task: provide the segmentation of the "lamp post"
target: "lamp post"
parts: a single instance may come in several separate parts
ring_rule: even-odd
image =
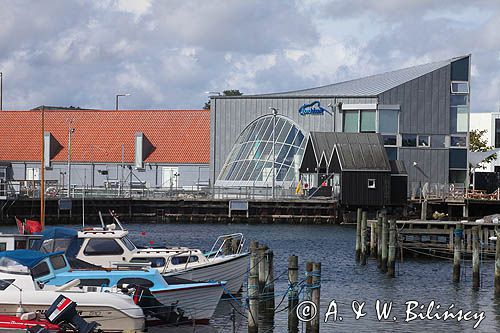
[[[275,139],[276,117],[278,113],[278,109],[273,107],[268,108],[272,111],[273,119],[272,143],[272,153],[273,157],[272,174],[272,195],[273,201],[275,198],[275,182],[276,174],[275,165],[276,161],[275,148]]]
[[[68,166],[67,164],[68,172],[67,170],[68,176],[68,198],[71,198],[71,141],[72,133],[74,133],[76,129],[71,127],[72,121],[71,119],[69,123],[68,134]]]
[[[0,72],[0,111],[4,110],[3,109],[3,74],[4,73]]]
[[[131,96],[129,95],[131,94],[127,93],[125,94],[117,94],[116,97],[116,110],[119,110],[119,97]]]

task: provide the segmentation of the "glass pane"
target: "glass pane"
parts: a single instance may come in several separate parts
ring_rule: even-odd
[[[260,176],[262,172],[262,168],[263,168],[265,162],[261,161],[258,161],[256,166],[251,175],[249,180],[256,181],[261,180],[257,177]]]
[[[299,132],[295,138],[293,144],[294,145],[299,147],[303,144],[304,134],[301,132]]]
[[[383,136],[384,145],[389,145],[396,146],[397,144],[397,139],[396,135],[383,135],[382,138]]]
[[[376,112],[374,111],[361,111],[361,132],[375,132],[376,128],[375,129],[375,124]]]
[[[262,138],[264,140],[272,141],[273,139],[273,127],[274,125],[273,120],[271,117],[269,125],[263,135]],[[276,132],[275,134],[275,140],[277,136],[278,136]]]
[[[405,147],[415,147],[416,145],[417,139],[417,135],[413,134],[403,134],[402,137],[402,146]]]
[[[450,104],[452,107],[455,106],[463,106],[467,105],[467,95],[451,95],[451,99]]]
[[[273,143],[265,142],[260,142],[259,146],[256,151],[254,157],[254,159],[262,159],[262,155],[264,150],[266,146],[266,145],[270,145]]]
[[[386,150],[388,157],[389,160],[397,160],[397,148],[395,147],[386,147]]]
[[[282,130],[277,139],[277,141],[282,142],[284,142],[287,137],[288,137],[290,129],[292,128],[292,125],[289,123],[288,123],[284,125]]]
[[[429,147],[430,145],[430,143],[429,136],[425,135],[419,135],[418,140],[418,146],[423,147]]]
[[[466,169],[467,167],[467,150],[465,149],[450,149],[449,154],[449,159],[450,157],[449,163],[449,167],[452,168]]]
[[[251,161],[246,160],[238,163],[242,165],[241,166],[237,173],[235,173],[235,177],[231,180],[241,180],[242,177],[248,166],[250,162]]]
[[[285,157],[284,164],[289,165],[291,165],[293,162],[294,157],[298,150],[298,148],[293,146],[292,146],[289,151],[286,158]]]
[[[253,138],[255,135],[254,130],[258,122],[254,122],[246,129],[244,134],[240,136],[240,138],[237,143],[245,142],[247,141],[251,141],[255,138]]]
[[[291,144],[293,143],[298,131],[296,127],[294,126],[293,125],[285,141],[286,143]]]
[[[379,113],[379,132],[382,133],[398,133],[398,111],[394,110],[380,110]]]
[[[452,62],[451,67],[451,80],[454,81],[468,81],[469,79],[469,57],[468,57]]]
[[[449,182],[452,183],[465,183],[466,179],[466,171],[464,170],[450,170],[449,173]]]
[[[247,181],[249,180],[252,173],[258,161],[252,160],[249,165],[248,167],[241,178],[243,181]]]
[[[283,163],[288,152],[290,147],[289,145],[282,145],[282,147],[279,151],[277,155],[276,161],[279,163]]]
[[[289,168],[289,166],[287,166],[283,165],[279,170],[276,175],[276,180],[278,181],[282,181],[284,180]]]
[[[457,132],[467,132],[468,128],[468,111],[467,107],[457,107]]]
[[[434,148],[445,148],[446,146],[446,136],[444,135],[435,135],[431,136],[431,147]]]
[[[353,133],[358,132],[358,111],[345,111],[343,114],[344,122],[344,126],[343,131]]]
[[[469,91],[469,89],[468,82],[452,82],[452,88],[451,92],[454,93],[468,93]]]
[[[466,147],[466,137],[451,136],[451,147]]]

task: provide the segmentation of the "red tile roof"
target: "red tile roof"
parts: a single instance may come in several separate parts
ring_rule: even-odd
[[[72,161],[99,162],[122,162],[122,143],[125,148],[125,162],[132,163],[134,158],[134,140],[136,132],[143,132],[155,148],[153,152],[146,158],[145,162],[156,163],[209,163],[210,121],[210,110],[122,110],[118,111],[102,110],[51,110],[45,112],[45,131],[50,132],[63,147],[51,161],[67,161],[68,128],[70,119],[75,130],[72,136]],[[0,111],[0,161],[39,161],[41,150],[41,110],[34,111]]]

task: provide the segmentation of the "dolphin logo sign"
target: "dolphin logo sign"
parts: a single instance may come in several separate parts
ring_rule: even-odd
[[[298,111],[300,115],[306,115],[311,114],[316,115],[320,115],[326,112],[326,113],[331,114],[330,112],[321,106],[319,101],[314,101],[314,102],[307,104],[302,105],[299,109],[299,111]]]

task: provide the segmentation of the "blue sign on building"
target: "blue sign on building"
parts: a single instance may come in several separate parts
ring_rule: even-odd
[[[319,101],[314,101],[314,102],[307,104],[302,105],[299,109],[299,114],[302,115],[306,115],[310,114],[315,115],[321,115],[326,112],[327,113],[331,114],[330,112],[321,106]]]

